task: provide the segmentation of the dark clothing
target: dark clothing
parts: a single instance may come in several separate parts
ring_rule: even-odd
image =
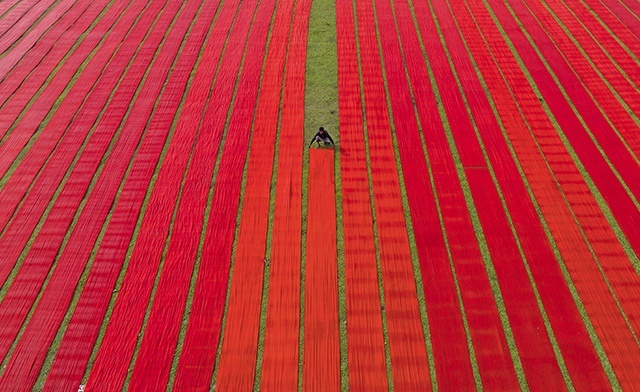
[[[324,143],[324,145],[329,145],[327,144],[331,143],[331,145],[335,145],[333,140],[329,134],[326,130],[319,130],[313,137],[310,143],[309,148],[315,142],[317,142],[319,147],[321,143]]]

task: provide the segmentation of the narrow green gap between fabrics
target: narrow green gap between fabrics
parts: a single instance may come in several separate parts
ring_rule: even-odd
[[[45,12],[44,12],[34,21],[32,23],[26,31],[17,39],[2,53],[0,53],[0,61],[3,58],[27,36],[51,11],[61,3],[62,0],[57,0],[49,6]],[[37,1],[36,4],[37,7]]]
[[[467,115],[470,119],[477,139],[493,183],[497,191],[503,209],[513,236],[530,283],[550,341],[564,380],[567,387],[571,392],[575,390],[572,383],[565,363],[558,345],[558,343],[550,324],[548,316],[543,304],[534,278],[530,269],[510,213],[505,201],[503,192],[499,184],[494,170],[488,155],[485,144],[481,136],[476,122],[471,112],[462,84],[456,75],[456,82],[467,111]],[[466,53],[472,64],[477,75],[478,71],[465,39],[462,40],[465,47]],[[492,102],[488,90],[481,77],[478,77],[489,102]],[[504,129],[500,117],[494,112],[497,121],[501,128]],[[453,67],[448,49],[445,48],[449,61],[451,67]],[[453,19],[459,32],[460,30],[457,20]],[[514,161],[518,162],[516,158]]]
[[[81,276],[78,284],[64,318],[50,347],[35,385],[36,390],[42,388],[53,363],[54,358],[74,312],[91,270],[98,250],[111,219],[113,211],[110,211],[97,239],[96,245],[92,251],[86,267]],[[156,164],[149,188],[145,196],[138,220],[140,224],[146,210],[146,204],[149,195],[161,166],[162,159],[165,155],[176,127],[182,107],[187,94],[184,94],[178,107],[172,124],[167,135],[163,148],[160,154],[160,158]],[[156,108],[161,96],[164,94],[168,79],[171,77],[179,56],[178,55],[172,64],[167,79],[164,83],[148,122],[147,127],[156,113]],[[124,180],[117,192],[114,204],[115,206],[121,194],[124,184]],[[134,160],[133,158],[127,169],[124,177],[125,181],[129,176]],[[129,259],[133,246],[130,245],[125,260]],[[180,54],[184,46],[184,39],[178,52]],[[192,29],[193,25],[187,31],[187,37]],[[134,153],[134,157],[137,156],[139,146]],[[140,228],[138,223],[135,228]],[[198,10],[197,17],[201,13]],[[136,234],[131,238],[137,238]],[[136,243],[133,240],[131,244]]]
[[[500,129],[509,149],[511,155],[523,180],[525,187],[543,227],[545,234],[551,245],[555,256],[559,263],[564,279],[567,284],[574,301],[582,318],[593,345],[611,385],[619,390],[620,386],[602,346],[602,345],[588,316],[567,269],[559,250],[532,190],[529,182],[520,163],[502,122],[500,121]],[[486,89],[486,84],[473,58],[470,56],[473,62],[476,73],[482,85]],[[499,116],[493,100],[491,96],[487,95],[495,116],[499,119]],[[560,185],[552,171],[551,173],[558,187]],[[525,120],[528,131],[532,134],[529,123]],[[510,90],[511,97],[516,102],[513,92]],[[550,168],[543,154],[542,156],[550,171]],[[564,202],[569,205],[563,192]],[[520,115],[524,120],[524,115],[520,111]],[[494,58],[493,53],[486,51]],[[539,151],[541,151],[540,146],[536,144]],[[578,223],[574,214],[574,220]],[[502,70],[498,70],[502,75]],[[477,22],[474,21],[477,27]]]
[[[452,133],[446,112],[441,100],[438,100],[438,108],[445,135],[448,142],[461,187],[467,206],[481,254],[489,280],[505,335],[518,381],[522,390],[528,391],[529,389],[515,341],[506,310],[500,287],[497,280],[497,276],[488,247],[482,227],[471,193],[470,189]],[[436,82],[432,67],[428,65],[429,76],[435,97],[440,97],[439,87]],[[446,44],[439,25],[437,25],[438,33],[441,44],[446,49]],[[429,4],[432,18],[437,22],[431,1]],[[422,51],[426,64],[430,64],[426,52]],[[423,37],[419,37],[421,41]]]
[[[25,145],[7,170],[0,178],[0,191],[4,188],[7,182],[27,153],[56,112],[82,73],[86,68],[109,35],[125,14],[131,5],[133,0],[130,0],[130,2],[92,51],[87,56],[78,68],[52,107],[42,121],[30,139]],[[0,145],[4,144],[9,135],[16,127],[48,85],[69,58],[81,44],[86,37],[100,21],[109,10],[116,0],[112,0],[109,4],[100,14],[87,30],[80,35],[76,42],[59,63],[52,71],[43,84],[34,94],[2,138],[0,138]],[[107,65],[112,61],[113,55],[107,63]],[[89,93],[93,92],[94,85]],[[8,99],[13,97],[14,93]]]
[[[0,366],[0,375],[2,374],[30,320],[58,263],[60,255],[62,254],[75,227],[89,196],[92,192],[101,174],[106,162],[123,129],[123,126],[132,110],[132,105],[127,110],[119,126],[109,144],[98,167],[95,172],[69,226],[52,264],[34,302],[30,305],[30,309],[9,351]],[[21,266],[48,216],[64,187],[82,153],[78,152],[60,184],[56,190],[37,226],[25,247],[19,257],[19,265]],[[117,86],[112,92],[106,105],[102,110],[98,119],[92,128],[90,134],[95,130],[117,90],[131,66],[135,55],[134,55],[119,80]],[[20,269],[14,267],[11,274],[3,286],[1,291],[0,298],[4,298]],[[149,74],[150,64],[137,88],[133,100],[139,95],[141,88]],[[148,33],[139,44],[136,54],[147,38]],[[80,151],[83,151],[90,138],[88,136]],[[158,20],[158,15],[152,26]],[[124,181],[119,185],[120,189]],[[136,148],[139,147],[140,139]]]
[[[547,103],[540,99],[542,105],[557,133],[573,160],[595,198],[599,206],[636,271],[640,271],[640,260],[634,251],[605,201],[602,195],[584,167],[568,139],[556,120]],[[635,206],[640,209],[640,203],[635,197],[610,161],[585,123],[582,117],[566,94],[565,90],[560,84],[556,76],[552,71],[546,60],[541,54],[532,39],[516,17],[511,8],[507,5],[509,11],[534,49],[561,92],[592,141],[605,160],[618,181],[619,181]],[[535,94],[540,98],[542,95],[536,85],[513,45],[511,41],[507,36],[490,7],[485,3],[485,5],[494,21],[499,27],[511,51],[534,91]],[[624,315],[626,323],[629,324],[628,317]],[[636,341],[638,341],[638,337],[634,334]],[[620,306],[616,297],[616,303]]]
[[[86,383],[102,342],[104,338],[109,321],[114,309],[118,295],[128,268],[129,264],[142,224],[152,192],[155,187],[161,167],[170,145],[176,128],[179,121],[179,116],[186,101],[187,96],[185,93],[181,101],[179,110],[176,114],[170,130],[170,136],[165,143],[163,150],[159,159],[143,204],[126,257],[116,283],[113,293],[92,352],[87,365],[83,379],[83,383]],[[200,122],[197,134],[193,140],[189,156],[176,199],[176,202],[173,209],[167,236],[161,258],[161,264],[164,260],[169,242],[171,238],[178,207],[181,199],[184,186],[184,181],[193,158],[193,153],[198,140],[202,122],[202,116]],[[203,56],[205,44],[203,44],[195,65],[191,73],[187,87],[184,91],[188,91],[193,81],[194,76]],[[154,284],[154,288],[157,286],[158,276]],[[207,34],[207,41],[211,31]],[[159,272],[162,268],[162,264],[159,267]],[[218,9],[216,16],[220,13]]]
[[[338,310],[340,349],[340,363],[341,391],[349,391],[346,316],[346,283],[344,256],[344,230],[342,204],[342,187],[340,171],[340,140],[338,109],[338,86],[336,24],[336,0],[314,0],[311,7],[307,48],[305,98],[305,122],[303,160],[302,187],[302,258],[306,261],[305,240],[306,242],[307,214],[309,206],[308,196],[309,154],[306,144],[312,137],[319,126],[323,126],[332,134],[336,144],[334,158],[335,166],[337,251],[338,269]],[[302,392],[302,367],[303,355],[300,355],[298,389]],[[303,323],[301,323],[300,353],[303,353]],[[301,296],[301,320],[304,316],[304,296]],[[304,264],[300,283],[304,284],[305,271]],[[304,285],[300,290],[304,294]]]

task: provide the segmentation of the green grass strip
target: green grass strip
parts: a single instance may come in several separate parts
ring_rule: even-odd
[[[305,100],[305,144],[315,133],[319,126],[323,126],[331,133],[336,143],[335,166],[336,216],[338,275],[338,309],[340,348],[340,365],[341,391],[349,391],[347,330],[346,323],[346,281],[344,251],[344,228],[342,202],[342,190],[339,145],[338,88],[336,21],[336,0],[316,0],[312,2],[310,17],[307,50]],[[304,148],[303,154],[302,232],[306,233],[308,204],[309,150]],[[299,390],[302,390],[302,365],[303,355],[301,355],[299,367]],[[304,320],[304,295],[301,295],[301,319]],[[304,247],[307,235],[303,234],[302,258],[307,259]],[[301,333],[301,354],[303,345],[303,337]],[[301,279],[304,284],[304,267]],[[300,292],[304,293],[304,286]]]

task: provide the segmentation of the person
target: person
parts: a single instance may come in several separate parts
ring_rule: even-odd
[[[309,147],[311,147],[314,142],[318,142],[318,147],[321,147],[322,145],[326,146],[330,144],[335,147],[334,141],[329,134],[324,128],[325,127],[319,127],[319,129],[313,137],[310,143]]]

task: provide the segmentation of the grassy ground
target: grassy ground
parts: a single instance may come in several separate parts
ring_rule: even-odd
[[[348,374],[346,328],[346,293],[344,267],[344,238],[342,216],[342,188],[340,174],[339,134],[337,60],[335,0],[315,0],[312,4],[309,26],[306,75],[305,100],[305,140],[307,144],[320,126],[324,126],[332,136],[336,144],[335,164],[335,177],[337,217],[338,279],[339,316],[341,363],[341,385],[343,390],[348,390]],[[309,160],[308,149],[305,149],[303,173],[303,233],[306,229],[306,213],[308,206],[307,196]],[[304,356],[300,356],[301,362]]]

